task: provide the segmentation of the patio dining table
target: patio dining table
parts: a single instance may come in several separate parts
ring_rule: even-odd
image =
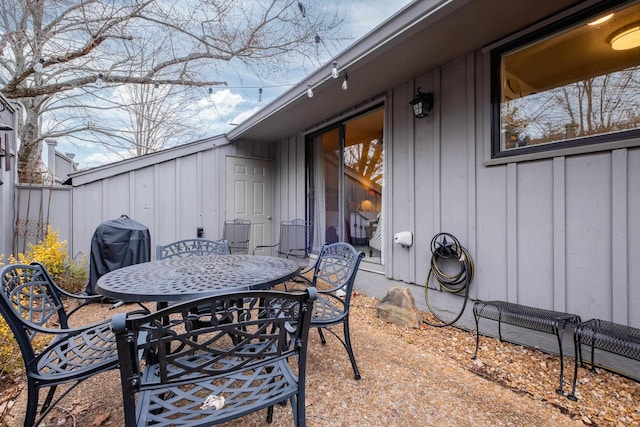
[[[123,302],[158,302],[160,307],[169,302],[180,302],[223,293],[247,290],[266,289],[294,278],[300,271],[299,264],[289,259],[267,256],[241,255],[205,255],[180,258],[171,258],[136,264],[112,271],[100,277],[96,284],[96,290],[100,295]]]

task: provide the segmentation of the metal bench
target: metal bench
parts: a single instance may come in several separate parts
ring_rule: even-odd
[[[475,352],[472,358],[476,359],[479,346],[479,318],[487,318],[498,322],[498,337],[502,342],[502,336],[501,325],[504,323],[515,326],[546,333],[553,334],[557,337],[560,359],[560,371],[559,386],[556,392],[563,395],[564,365],[563,360],[562,337],[565,328],[568,323],[577,324],[581,322],[580,316],[573,314],[548,310],[501,301],[475,301],[473,310],[476,326],[476,347]]]
[[[594,357],[596,348],[606,352],[618,355],[633,360],[640,361],[640,329],[622,325],[615,323],[598,319],[593,319],[577,325],[574,332],[574,339],[576,359],[573,384],[571,393],[567,396],[571,400],[576,401],[575,390],[576,390],[578,371],[578,365],[585,367],[582,356],[582,345],[586,345],[591,347],[591,370],[595,371]]]

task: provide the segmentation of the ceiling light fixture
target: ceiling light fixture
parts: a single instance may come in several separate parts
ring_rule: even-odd
[[[336,79],[339,77],[339,73],[338,68],[337,61],[333,61],[332,66],[332,70],[331,74],[332,78]]]
[[[312,89],[311,84],[308,84],[307,87],[307,92],[306,92],[308,97],[311,98],[314,96],[313,90]]]
[[[611,19],[614,15],[614,13],[612,13],[607,15],[590,22],[586,25],[593,26],[599,25]]]
[[[342,86],[342,90],[347,90],[348,88],[348,75],[345,73],[343,82],[341,88]]]
[[[612,34],[609,40],[612,49],[617,50],[627,50],[635,48],[640,47],[640,21],[632,24],[628,26],[622,28],[616,32]]]

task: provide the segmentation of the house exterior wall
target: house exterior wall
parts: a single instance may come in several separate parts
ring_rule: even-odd
[[[123,173],[83,183],[79,185],[74,184],[72,246],[74,253],[82,252],[89,256],[91,239],[97,226],[105,221],[117,218],[124,214],[146,226],[150,232],[152,246],[196,236],[198,226],[204,229],[204,238],[221,239],[225,217],[225,158],[229,155],[259,158],[273,158],[273,150],[267,145],[247,141],[236,144],[229,144],[194,152],[157,163],[146,164],[140,167],[131,166]]]
[[[4,182],[0,187],[0,255],[5,255],[5,261],[13,249],[15,203],[14,205],[15,196],[16,166],[15,162],[16,146],[15,131],[0,131],[0,144],[1,142],[0,152],[9,157],[10,170],[6,170],[6,157],[0,157],[0,179]],[[7,99],[0,94],[0,104],[2,106],[0,113],[0,123],[7,124],[16,129],[17,125],[17,115]],[[4,153],[5,135],[9,138],[9,153]]]
[[[385,175],[386,254],[385,275],[395,283],[415,285],[415,295],[424,298],[424,284],[429,270],[431,238],[439,232],[450,232],[468,249],[476,264],[476,275],[470,289],[471,299],[500,300],[579,314],[583,319],[600,318],[640,328],[640,313],[632,308],[640,302],[639,265],[633,262],[640,254],[640,219],[634,213],[640,210],[640,148],[635,147],[553,157],[488,166],[484,163],[490,158],[490,108],[487,53],[475,52],[389,90],[385,107],[387,111]],[[299,136],[296,145],[289,140],[282,143],[279,158],[287,165],[288,175],[304,176],[304,162],[299,153],[303,145]],[[417,87],[433,92],[437,105],[427,118],[414,120],[409,105]],[[403,230],[413,231],[415,244],[408,249],[390,243],[393,234]],[[455,311],[461,296],[435,296],[441,309]],[[279,182],[281,194],[292,194],[290,180],[283,179]],[[473,329],[469,303],[463,323]],[[303,199],[295,192],[299,204]]]
[[[274,215],[272,235],[277,237],[279,233],[279,225],[281,221],[306,218],[306,198],[305,189],[306,189],[304,164],[305,160],[305,146],[304,135],[295,135],[280,143],[280,148],[277,152],[276,161],[274,165],[274,191],[275,200],[274,207]]]

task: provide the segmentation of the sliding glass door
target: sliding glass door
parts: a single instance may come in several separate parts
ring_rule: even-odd
[[[381,106],[362,114],[338,123],[308,137],[307,142],[307,174],[309,206],[309,212],[314,224],[315,246],[314,250],[318,251],[324,242],[345,241],[366,253],[365,261],[382,263],[382,239],[383,235],[382,198],[384,171],[384,145],[383,140],[384,110]]]

